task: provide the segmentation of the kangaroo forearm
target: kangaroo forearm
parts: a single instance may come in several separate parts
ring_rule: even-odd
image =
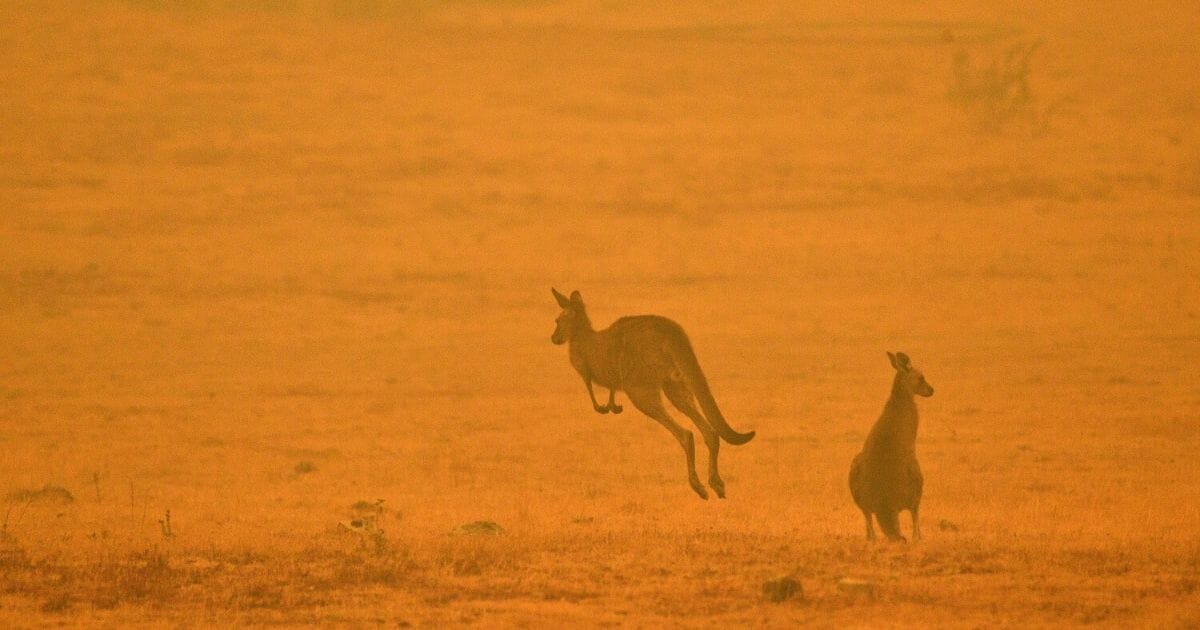
[[[584,380],[590,400],[593,405],[594,409],[599,410],[602,408],[598,402],[594,394],[593,383],[591,379],[587,376],[584,376]]]

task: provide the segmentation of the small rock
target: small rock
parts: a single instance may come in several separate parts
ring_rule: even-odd
[[[799,596],[802,600],[805,596],[801,585],[795,578],[788,576],[779,579],[766,581],[763,585],[763,595],[770,601],[777,603],[782,602],[795,596]]]
[[[948,531],[955,532],[959,531],[959,527],[954,523],[948,520],[943,519],[938,522],[938,528],[942,531]]]
[[[866,580],[854,578],[841,578],[837,584],[838,590],[852,597],[873,600],[878,599],[878,588],[875,583]]]
[[[339,521],[338,525],[341,529],[361,534],[373,534],[379,531],[376,522],[372,519],[353,519],[346,521]]]
[[[503,528],[494,522],[490,521],[476,521],[459,526],[452,532],[456,534],[473,535],[497,535],[504,532]]]

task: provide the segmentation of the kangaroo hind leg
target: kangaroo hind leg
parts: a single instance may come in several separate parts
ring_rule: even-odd
[[[708,499],[707,491],[701,483],[695,470],[695,451],[693,434],[679,425],[669,416],[664,407],[657,387],[626,388],[626,394],[635,407],[665,427],[679,442],[685,453],[689,483],[695,492],[703,499]]]
[[[910,482],[913,493],[910,510],[912,519],[912,536],[914,541],[921,540],[919,510],[923,492],[923,483],[924,479],[917,461],[914,457],[911,463],[910,472]]]
[[[619,414],[623,412],[623,407],[617,404],[615,400],[615,393],[616,389],[610,389],[608,402],[606,406],[609,411],[614,414]]]
[[[719,498],[725,498],[725,485],[719,474],[718,463],[720,440],[718,435],[711,425],[696,407],[693,396],[684,383],[677,381],[668,381],[664,386],[664,391],[672,404],[691,419],[696,426],[701,432],[709,453],[708,467],[709,479],[709,485],[716,493]]]

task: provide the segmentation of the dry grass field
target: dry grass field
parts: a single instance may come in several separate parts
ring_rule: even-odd
[[[1200,624],[1200,100],[1200,4],[1103,2],[1031,9],[1027,3],[871,3],[869,8],[805,8],[781,1],[652,8],[649,3],[580,1],[150,0],[67,3],[11,1],[0,8],[0,625],[203,626],[215,625],[430,626],[1195,627]],[[626,314],[661,313],[685,326],[729,423],[758,437],[721,453],[728,499],[700,501],[687,485],[678,444],[630,405],[622,416],[595,415],[554,331],[552,288],[581,291],[598,327]],[[923,400],[918,450],[927,479],[920,544],[866,543],[845,475],[891,387],[887,350],[908,352],[938,392]],[[778,603],[763,596],[763,582],[792,575],[804,593]],[[872,583],[875,597],[838,588],[843,577]]]

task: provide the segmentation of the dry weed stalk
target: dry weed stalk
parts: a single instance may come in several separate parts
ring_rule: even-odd
[[[979,65],[974,64],[971,54],[964,48],[958,51],[954,58],[951,82],[947,92],[949,100],[974,116],[981,127],[989,131],[998,131],[1015,122],[1023,121],[1035,132],[1045,132],[1052,108],[1038,106],[1030,82],[1032,57],[1042,44],[1040,40],[1011,45],[1002,55],[997,55]]]
[[[173,539],[175,535],[172,529],[171,520],[171,511],[167,508],[164,518],[159,520],[160,527],[163,538],[168,540]]]

